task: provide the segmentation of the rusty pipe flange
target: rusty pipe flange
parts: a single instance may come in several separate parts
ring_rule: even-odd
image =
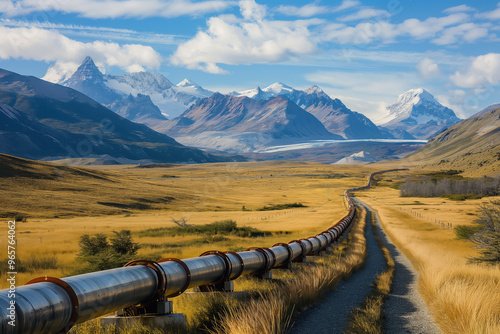
[[[269,264],[269,270],[273,268],[276,264],[276,256],[274,252],[269,248],[262,247],[263,250],[264,248],[264,250],[269,252],[270,254],[271,252],[273,262],[271,266],[271,264]]]
[[[269,255],[263,248],[257,247],[251,247],[244,250],[247,251],[256,251],[262,254],[263,254],[265,261],[264,268],[260,271],[252,274],[250,275],[257,276],[263,274],[267,272],[271,269],[270,264],[270,260],[271,260]]]
[[[271,247],[282,246],[286,248],[289,255],[286,261],[279,266],[285,266],[289,264],[292,260],[293,255],[293,251],[290,246],[289,244],[283,243],[277,243]]]
[[[303,239],[299,239],[299,241],[307,241],[311,246],[311,251],[308,253],[303,255],[307,255],[306,256],[312,253],[313,249],[313,245],[311,241],[305,238],[301,238]]]
[[[29,281],[25,285],[35,284],[33,283],[48,282],[53,283],[63,288],[70,298],[72,306],[72,312],[69,320],[65,327],[56,334],[62,334],[66,333],[73,327],[77,320],[79,312],[79,301],[77,296],[74,290],[69,284],[62,280],[58,278],[45,276],[46,277],[39,277]]]
[[[323,248],[321,246],[321,242],[317,236],[313,236],[306,239],[312,239],[313,238],[317,240],[319,245],[319,249],[317,250],[318,252],[322,250]],[[309,241],[311,240],[307,240]]]
[[[185,284],[178,292],[167,296],[165,297],[175,297],[181,294],[188,289],[189,286],[191,281],[191,273],[189,267],[181,260],[177,258],[166,258],[159,260],[158,263],[162,263],[171,261],[179,264],[182,266],[186,273],[187,277]]]
[[[306,251],[304,244],[299,240],[293,240],[287,243],[289,244],[294,242],[299,244],[302,250],[302,252],[301,256],[305,256],[306,255],[305,253],[305,249]]]
[[[221,278],[220,280],[210,284],[210,285],[214,285],[222,283],[230,280],[230,277],[232,269],[232,265],[230,260],[224,252],[218,251],[207,251],[199,255],[201,256],[199,257],[204,256],[215,255],[221,257],[223,260],[225,264],[225,270],[224,274]]]
[[[328,245],[328,238],[325,234],[327,233],[325,232],[323,232],[318,234],[314,237],[320,241],[320,250],[325,250]],[[325,246],[321,246],[321,242],[318,237],[319,236],[324,236],[322,237],[326,238],[326,242]]]
[[[230,254],[236,256],[240,263],[240,269],[239,273],[232,279],[234,280],[238,278],[243,274],[244,268],[244,262],[240,255],[238,253],[230,251],[226,251],[225,254]]]
[[[158,283],[157,288],[154,294],[151,298],[146,301],[141,303],[141,306],[145,307],[159,300],[164,297],[167,286],[167,276],[163,268],[159,264],[159,263],[151,260],[145,259],[139,259],[130,261],[123,266],[126,267],[139,265],[143,265],[147,267],[152,269],[156,274],[158,278]]]

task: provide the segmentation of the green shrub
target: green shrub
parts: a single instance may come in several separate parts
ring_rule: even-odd
[[[458,239],[461,239],[468,240],[476,233],[480,231],[481,227],[482,226],[480,226],[459,225],[454,228],[454,231]]]
[[[479,250],[480,256],[470,259],[474,262],[479,262],[492,265],[496,265],[500,263],[500,201],[492,201],[489,205],[480,205],[480,215],[474,222],[480,225],[479,231],[474,234],[470,239]]]
[[[287,204],[282,204],[267,206],[257,209],[257,211],[266,211],[279,210],[283,210],[291,208],[298,208],[307,207],[301,203],[289,203]]]
[[[168,236],[185,235],[229,235],[241,237],[252,237],[269,236],[273,233],[266,231],[261,231],[252,227],[238,227],[236,222],[232,220],[225,220],[221,221],[217,221],[212,223],[201,225],[191,225],[149,229],[140,232],[141,236],[156,237]]]
[[[91,236],[87,234],[81,236],[79,242],[80,250],[77,256],[78,260],[82,262],[86,262],[87,266],[77,273],[83,273],[110,269],[122,266],[134,258],[139,248],[140,248],[138,244],[133,242],[130,231],[128,230],[123,230],[119,232],[113,231],[114,235],[109,240],[105,234],[101,233]]]

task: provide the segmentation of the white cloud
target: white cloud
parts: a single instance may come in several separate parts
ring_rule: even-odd
[[[477,57],[472,60],[468,68],[463,71],[458,71],[454,74],[449,77],[456,86],[467,88],[474,88],[491,86],[496,85],[500,82],[500,53],[491,53],[483,55]]]
[[[290,21],[274,21],[266,19],[266,7],[256,4],[254,0],[244,0],[239,3],[243,19],[235,20],[233,16],[229,19],[225,17],[213,17],[208,20],[208,29],[204,31],[199,31],[194,38],[180,45],[171,59],[174,65],[184,66],[191,69],[198,69],[213,73],[226,73],[216,64],[237,64],[274,63],[291,59],[301,55],[311,54],[317,50],[316,44],[309,30],[309,26],[324,22],[318,19]]]
[[[321,6],[314,4],[307,4],[301,7],[287,5],[287,6],[282,5],[277,8],[276,11],[282,14],[290,16],[309,17],[330,13],[332,11],[332,7],[325,6]]]
[[[390,17],[391,15],[388,11],[384,10],[369,8],[361,8],[359,11],[353,14],[347,15],[339,18],[339,21],[345,22],[352,21],[369,19],[373,18],[386,19]]]
[[[93,18],[103,18],[136,17],[142,18],[149,17],[162,17],[169,18],[183,16],[195,16],[207,13],[220,11],[234,5],[235,1],[214,0],[208,1],[172,0],[165,1],[159,0],[71,0],[59,1],[55,0],[51,1],[43,0],[21,0],[17,1],[5,0],[0,0],[0,11],[8,16],[16,16],[27,15],[32,13],[52,11],[77,14],[84,17]]]
[[[417,64],[417,68],[422,76],[427,79],[428,79],[439,76],[440,72],[439,66],[432,60],[428,58],[424,58]]]
[[[469,22],[470,16],[465,13],[455,13],[447,16],[439,17],[430,17],[422,21],[418,19],[408,19],[399,24],[394,24],[389,22],[383,17],[372,22],[363,22],[359,23],[355,26],[351,26],[341,23],[332,23],[324,27],[320,36],[322,40],[354,45],[371,43],[376,41],[380,41],[384,43],[391,43],[396,41],[398,37],[410,37],[415,40],[430,40],[430,42],[439,45],[448,45],[463,42],[471,43],[477,40],[488,36],[488,25]]]
[[[345,0],[338,6],[321,6],[314,3],[307,4],[301,7],[286,5],[282,5],[277,8],[276,11],[282,14],[290,16],[309,17],[325,14],[339,12],[351,8],[358,6],[362,3],[356,0]]]
[[[91,43],[84,43],[70,39],[56,31],[43,29],[34,27],[30,28],[12,28],[0,26],[0,59],[18,58],[42,61],[59,61],[65,64],[60,66],[65,69],[72,64],[77,64],[81,62],[85,56],[91,56],[96,62],[105,66],[117,66],[126,70],[136,70],[145,67],[153,69],[158,68],[162,60],[160,55],[152,48],[148,46],[133,44],[120,45],[116,43],[110,43],[99,41],[95,41]]]
[[[478,17],[483,18],[490,20],[499,20],[500,18],[500,3],[498,3],[497,8],[491,11],[486,12],[478,14]]]
[[[473,23],[465,23],[460,25],[448,28],[449,29],[444,30],[440,37],[432,40],[433,43],[439,45],[447,45],[454,44],[462,40],[470,43],[480,38],[488,36],[488,29],[477,25]]]
[[[66,36],[75,36],[112,40],[130,41],[137,42],[156,44],[173,45],[177,45],[186,40],[188,37],[177,35],[162,34],[156,33],[140,32],[128,29],[124,29],[93,26],[87,26],[68,24],[59,24],[46,21],[30,21],[7,19],[0,19],[0,26],[11,27],[24,27],[28,28],[32,27],[50,29],[59,31]]]
[[[464,12],[468,12],[475,11],[475,9],[471,7],[464,4],[460,5],[448,8],[442,11],[445,13],[451,13]]]

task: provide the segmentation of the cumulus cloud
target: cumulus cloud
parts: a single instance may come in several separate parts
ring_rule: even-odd
[[[56,31],[33,27],[29,28],[25,27],[11,28],[0,25],[0,59],[18,58],[42,61],[58,61],[62,63],[61,68],[67,69],[73,64],[77,64],[81,62],[86,55],[91,56],[95,61],[103,66],[117,66],[128,71],[144,70],[144,66],[153,69],[158,68],[162,60],[161,56],[152,47],[135,44],[120,45],[116,43],[111,43],[99,41],[95,41],[91,43],[85,43],[73,40],[63,35]]]
[[[417,68],[422,76],[427,79],[428,79],[439,76],[440,72],[439,66],[432,60],[428,58],[424,58],[417,64]]]
[[[77,14],[84,17],[93,18],[103,18],[136,17],[142,18],[149,17],[164,17],[169,18],[183,16],[195,16],[223,10],[235,4],[235,1],[219,0],[201,1],[179,0],[169,0],[165,1],[159,0],[72,0],[58,1],[36,0],[20,0],[16,1],[8,0],[0,0],[0,11],[8,16],[17,16],[26,15],[39,12],[53,11]]]
[[[413,19],[408,19],[399,24],[390,23],[386,18],[382,17],[374,21],[362,22],[354,26],[349,26],[343,23],[333,23],[328,25],[323,29],[321,37],[324,40],[337,42],[343,44],[354,44],[352,45],[371,43],[377,41],[388,43],[394,42],[399,37],[410,37],[416,40],[430,40],[431,43],[439,45],[449,45],[461,42],[471,43],[477,40],[488,36],[488,26],[469,22],[470,16],[465,13],[456,13],[441,17],[430,17],[425,20]]]
[[[180,45],[170,60],[175,65],[184,66],[191,69],[198,69],[212,73],[226,73],[216,64],[238,64],[273,63],[288,60],[301,55],[310,54],[318,50],[309,30],[310,26],[323,22],[318,19],[290,21],[275,21],[267,19],[266,7],[258,4],[253,0],[241,0],[240,5],[242,20],[232,16],[222,16],[210,18],[207,23],[208,27],[206,31],[199,31],[194,38]]]
[[[500,53],[490,53],[479,56],[473,59],[467,69],[455,72],[450,78],[455,85],[466,88],[473,88],[497,85],[500,81]]]

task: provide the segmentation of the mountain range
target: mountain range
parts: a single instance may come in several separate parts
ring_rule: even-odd
[[[232,96],[216,93],[210,97],[198,101],[179,117],[165,122],[154,128],[158,131],[167,133],[186,145],[231,152],[247,152],[256,150],[270,145],[290,143],[299,141],[336,139],[343,140],[341,136],[330,133],[318,119],[298,106],[287,98],[280,96],[264,100],[257,100],[242,96]]]
[[[143,125],[132,122],[120,116],[89,97],[73,89],[50,83],[34,77],[21,75],[0,69],[0,152],[27,158],[44,159],[51,157],[83,157],[103,155],[128,159],[161,162],[204,162],[227,161],[228,158],[212,155],[196,149],[185,147],[167,135],[159,133]]]
[[[333,134],[339,135],[345,139],[369,139],[392,138],[392,136],[382,132],[369,118],[360,113],[354,112],[349,109],[337,98],[333,99],[325,93],[322,89],[315,85],[305,90],[298,90],[279,82],[262,89],[258,86],[256,89],[239,92],[234,92],[230,95],[237,96],[246,96],[253,99],[264,100],[274,97],[279,96],[285,97],[313,115],[322,122],[326,129]]]
[[[73,88],[115,111],[118,104],[121,108],[126,104],[130,95],[135,96],[139,94],[148,96],[157,108],[163,113],[165,117],[174,117],[179,115],[198,99],[210,96],[214,93],[205,89],[187,79],[183,80],[177,85],[173,84],[161,74],[149,72],[139,72],[122,75],[107,75],[102,73],[95,64],[91,57],[86,57],[82,63],[74,73],[70,76],[62,76],[53,75],[53,72],[57,70],[53,65],[48,69],[44,78],[67,87]],[[146,121],[143,116],[142,121]]]

